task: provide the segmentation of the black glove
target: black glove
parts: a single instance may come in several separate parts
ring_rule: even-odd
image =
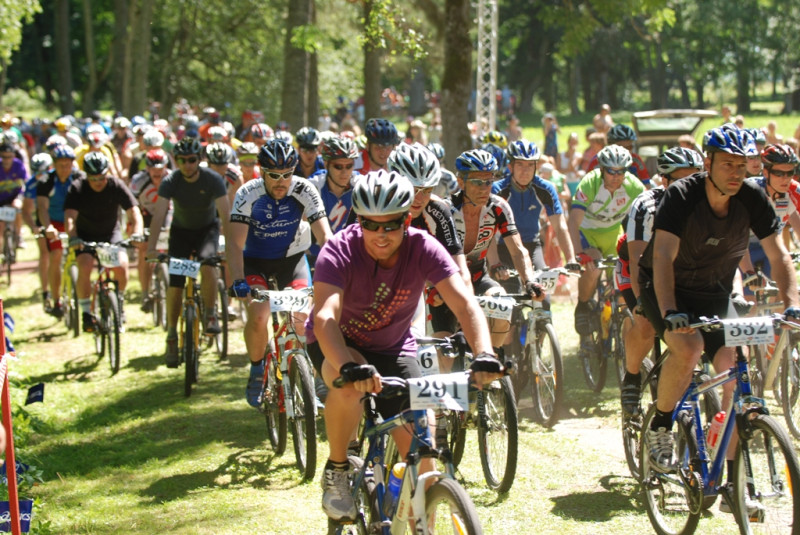
[[[481,353],[476,356],[472,362],[470,369],[473,372],[503,373],[503,367],[500,361],[494,356],[488,353]]]
[[[577,262],[571,262],[573,263],[568,263],[565,265],[565,269],[572,272],[579,273],[582,271],[581,263]]]
[[[533,297],[537,297],[541,296],[543,291],[542,286],[532,281],[527,281],[525,284],[526,293]]]
[[[471,349],[469,345],[463,332],[460,331],[453,334],[449,339],[452,346],[454,350],[459,357],[464,357],[466,352],[471,352]]]
[[[361,365],[351,362],[342,365],[340,369],[340,375],[346,384],[369,379],[378,373],[374,365],[366,364]]]
[[[666,331],[672,331],[677,329],[684,328],[689,326],[689,319],[688,314],[683,313],[673,310],[668,310],[666,314],[663,319],[666,326]]]

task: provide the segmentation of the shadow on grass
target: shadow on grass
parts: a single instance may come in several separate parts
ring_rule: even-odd
[[[638,513],[642,508],[639,498],[639,485],[634,479],[616,475],[608,475],[600,478],[600,485],[606,491],[600,492],[574,492],[566,495],[550,498],[554,503],[552,513],[562,518],[567,518],[588,523],[608,521],[619,514]]]
[[[62,370],[39,375],[31,375],[25,380],[31,384],[35,384],[41,382],[45,383],[66,382],[80,382],[89,381],[91,373],[95,372],[104,359],[93,354],[94,355],[76,357],[64,362]]]

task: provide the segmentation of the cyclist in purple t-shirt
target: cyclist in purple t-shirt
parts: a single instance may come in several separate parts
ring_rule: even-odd
[[[332,519],[355,518],[356,508],[348,489],[347,445],[360,420],[362,393],[381,391],[381,376],[420,377],[421,371],[416,355],[416,341],[411,332],[411,323],[426,281],[432,282],[460,322],[466,337],[476,354],[474,380],[479,384],[498,378],[503,368],[493,355],[488,327],[482,312],[466,287],[457,266],[443,246],[427,232],[410,227],[409,209],[414,198],[414,188],[407,178],[397,173],[380,170],[369,173],[357,181],[353,190],[353,208],[360,224],[348,226],[325,244],[317,259],[314,280],[315,304],[307,323],[308,352],[316,369],[329,387],[340,374],[352,383],[353,388],[331,388],[326,400],[325,419],[330,447],[330,456],[323,475],[323,509]],[[408,429],[399,429],[392,435],[403,458],[408,450],[411,434]],[[396,401],[378,400],[378,409],[386,418],[401,410]]]

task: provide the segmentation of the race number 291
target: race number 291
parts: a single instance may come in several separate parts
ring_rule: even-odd
[[[411,409],[447,409],[463,411],[468,410],[468,374],[461,372],[448,374],[432,375],[420,378],[409,379]]]

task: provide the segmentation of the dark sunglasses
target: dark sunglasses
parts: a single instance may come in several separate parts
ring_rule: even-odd
[[[333,168],[339,171],[345,170],[349,170],[353,169],[354,165],[354,163],[349,163],[351,164],[331,164]]]
[[[796,170],[790,171],[772,170],[772,169],[769,171],[770,175],[774,175],[775,177],[782,178],[791,177],[796,175]]]
[[[623,175],[626,171],[626,169],[621,169],[605,168],[606,172],[611,175]]]
[[[260,168],[264,174],[264,176],[276,181],[283,180],[287,180],[292,178],[295,171],[291,170],[284,173],[276,173],[269,170],[263,167]]]
[[[386,222],[378,222],[361,217],[359,217],[359,221],[362,228],[371,232],[378,232],[382,227],[385,232],[392,232],[403,228],[406,218],[406,214],[404,214],[397,219]]]
[[[193,164],[198,162],[199,158],[195,156],[191,156],[193,157],[176,157],[176,162],[179,164],[186,163]]]

